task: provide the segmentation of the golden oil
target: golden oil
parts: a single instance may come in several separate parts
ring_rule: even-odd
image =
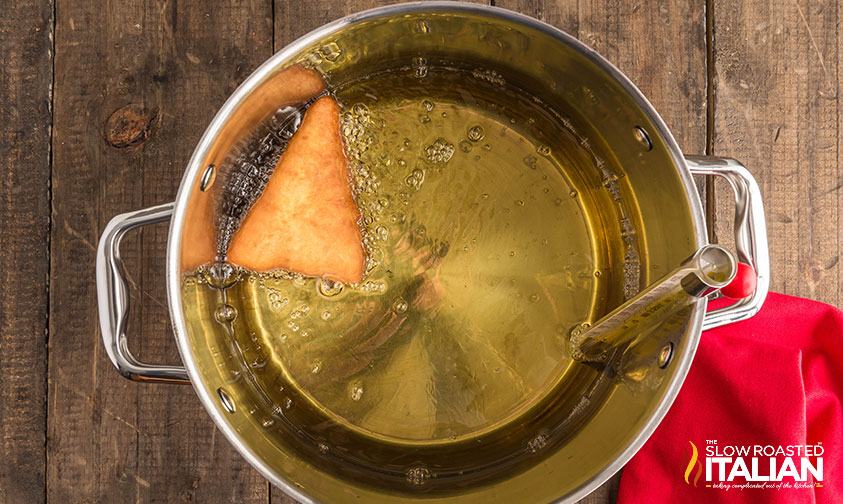
[[[290,445],[318,468],[378,488],[412,487],[424,492],[474,486],[534,464],[537,457],[562,445],[589,412],[589,396],[599,392],[607,369],[573,361],[567,350],[570,328],[597,320],[617,298],[614,292],[636,293],[638,286],[638,257],[630,215],[622,205],[624,185],[587,126],[539,101],[491,70],[431,64],[419,56],[406,68],[376,73],[334,85],[331,92],[343,107],[342,123],[367,256],[366,276],[359,285],[342,285],[289,272],[255,273],[217,264],[185,275],[183,306],[195,334],[205,334],[232,383],[245,384],[252,414],[276,443]],[[611,258],[625,258],[623,272],[608,267]]]

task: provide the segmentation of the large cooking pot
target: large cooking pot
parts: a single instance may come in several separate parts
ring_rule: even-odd
[[[681,387],[703,330],[749,317],[758,312],[769,286],[769,264],[763,208],[757,184],[743,166],[729,159],[684,156],[659,115],[641,93],[619,70],[574,37],[534,19],[499,8],[450,2],[419,2],[380,8],[352,15],[321,27],[284,48],[259,67],[227,100],[203,135],[188,164],[175,202],[114,217],[103,232],[97,255],[98,302],[103,340],[112,362],[125,377],[139,381],[192,384],[209,415],[238,451],[271,482],[303,502],[405,502],[423,500],[442,502],[569,502],[583,497],[616,473],[644,443],[664,416]],[[692,175],[718,176],[730,183],[736,196],[735,243],[739,260],[752,266],[759,277],[755,293],[728,308],[707,312],[704,298],[602,363],[573,363],[576,378],[523,408],[498,439],[494,430],[470,438],[424,442],[381,439],[379,444],[367,444],[366,433],[340,428],[314,412],[297,417],[294,402],[263,376],[245,361],[260,355],[259,344],[232,344],[230,332],[243,330],[237,324],[261,324],[261,305],[242,313],[235,324],[233,313],[185,299],[186,286],[198,280],[185,274],[204,258],[211,259],[216,242],[214,193],[232,174],[221,173],[227,156],[263,120],[297,99],[288,85],[289,69],[307,67],[325,75],[329,83],[341,83],[363,68],[407,67],[410,71],[422,55],[429,62],[466,63],[496,71],[479,74],[480,79],[517,82],[542,102],[587,126],[611,154],[615,173],[601,181],[614,195],[633,195],[614,239],[625,241],[604,251],[611,265],[596,315],[601,316],[707,243],[706,222]],[[128,351],[126,323],[130,300],[118,249],[124,233],[141,226],[166,220],[170,225],[166,266],[170,314],[184,368],[141,363]],[[207,278],[223,292],[237,273],[217,265]],[[491,447],[510,449],[491,463],[487,453]],[[624,253],[635,249],[634,266]]]

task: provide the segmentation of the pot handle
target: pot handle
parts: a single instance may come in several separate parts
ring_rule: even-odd
[[[723,178],[733,187],[736,203],[734,230],[738,260],[751,266],[755,271],[757,278],[756,290],[750,295],[729,306],[707,312],[703,322],[703,331],[749,318],[759,311],[769,291],[770,277],[770,266],[765,217],[762,198],[758,184],[746,168],[739,162],[733,159],[705,156],[685,156],[687,165],[692,175],[709,175]]]
[[[190,381],[185,367],[145,364],[140,362],[130,353],[127,342],[126,329],[130,300],[128,287],[124,275],[125,270],[120,255],[119,247],[122,239],[127,232],[145,225],[168,221],[173,213],[173,202],[157,206],[118,215],[111,219],[103,232],[98,245],[96,267],[98,308],[101,333],[107,354],[121,375],[135,381],[184,384]]]

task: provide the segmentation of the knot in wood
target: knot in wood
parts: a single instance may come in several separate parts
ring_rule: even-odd
[[[126,148],[142,145],[150,136],[153,121],[153,117],[139,104],[130,103],[114,111],[105,122],[105,140],[111,146],[117,148]]]

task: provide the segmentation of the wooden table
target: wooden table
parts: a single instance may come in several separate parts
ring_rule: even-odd
[[[0,503],[290,502],[241,459],[217,430],[189,387],[137,384],[120,377],[104,354],[97,322],[94,276],[95,245],[106,221],[115,214],[173,200],[191,150],[221,103],[254,68],[288,42],[331,19],[380,4],[374,0],[199,0],[163,1],[19,0],[0,8],[0,178],[0,277],[2,336],[0,343]],[[574,34],[620,67],[644,92],[663,116],[686,153],[732,156],[744,162],[759,180],[766,201],[775,290],[841,305],[843,278],[839,255],[841,240],[841,139],[840,61],[843,56],[843,35],[838,31],[843,5],[831,0],[704,0],[492,0],[493,4],[535,16]],[[132,343],[139,357],[152,362],[179,362],[170,333],[162,273],[167,232],[164,224],[128,237],[125,252],[133,284]],[[728,237],[732,197],[725,188],[708,185],[707,203],[712,235]],[[591,503],[614,502],[618,483],[617,477],[583,501]]]

